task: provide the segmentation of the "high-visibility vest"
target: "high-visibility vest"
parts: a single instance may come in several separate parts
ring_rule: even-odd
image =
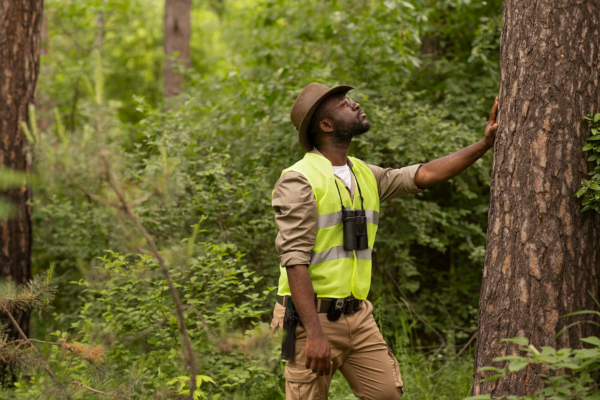
[[[344,298],[352,295],[359,299],[366,300],[370,287],[372,263],[372,252],[379,220],[379,195],[375,178],[371,170],[360,160],[350,157],[353,172],[361,191],[367,218],[368,249],[352,251],[346,251],[343,247],[343,230],[340,194],[344,208],[361,209],[361,202],[358,189],[356,189],[353,202],[343,182],[334,175],[331,162],[320,154],[306,153],[305,157],[292,166],[284,170],[282,174],[293,171],[303,174],[310,183],[317,202],[318,210],[318,221],[316,242],[312,252],[310,264],[308,268],[314,290],[318,297]],[[280,265],[279,296],[291,295],[286,268]]]

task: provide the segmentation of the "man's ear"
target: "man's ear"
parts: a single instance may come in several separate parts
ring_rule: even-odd
[[[326,118],[319,123],[320,129],[324,132],[332,132],[334,128],[333,127],[333,122],[328,118]]]

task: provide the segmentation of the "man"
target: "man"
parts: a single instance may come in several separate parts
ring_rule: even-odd
[[[282,356],[288,360],[285,369],[287,400],[327,400],[332,374],[339,369],[359,399],[385,400],[401,399],[403,385],[397,361],[381,335],[372,315],[372,305],[367,299],[371,278],[371,254],[377,229],[380,202],[418,192],[458,175],[485,154],[493,145],[498,127],[496,120],[498,101],[497,97],[483,139],[457,152],[422,165],[418,164],[398,169],[385,169],[367,164],[348,155],[348,148],[353,137],[367,132],[371,127],[360,105],[345,96],[352,86],[339,86],[331,89],[318,83],[310,83],[300,94],[292,107],[291,119],[299,134],[300,143],[307,151],[304,158],[283,172],[274,189],[272,202],[279,231],[276,241],[281,271],[277,302],[271,327],[285,329]]]

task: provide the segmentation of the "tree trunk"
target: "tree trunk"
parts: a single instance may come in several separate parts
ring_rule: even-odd
[[[42,91],[42,93],[36,92],[36,115],[38,118],[38,124],[40,131],[44,132],[49,128],[52,123],[51,111],[53,107],[51,99],[47,92]],[[49,31],[47,15],[43,15],[41,29],[41,45],[40,52],[41,56],[47,57],[49,54]],[[38,75],[39,81],[44,81],[47,85],[51,77],[48,65],[44,65],[44,67],[40,69],[39,76]],[[40,89],[39,84],[36,89]]]
[[[181,90],[180,86],[183,81],[181,74],[177,73],[177,69],[182,67],[189,68],[191,63],[190,54],[190,46],[191,26],[190,22],[191,6],[191,0],[166,0],[165,5],[164,28],[164,46],[165,56],[164,79],[164,97],[176,96]]]
[[[573,327],[555,341],[554,335],[574,319],[560,318],[569,312],[596,308],[590,293],[597,298],[600,281],[600,216],[592,211],[582,214],[580,202],[574,195],[590,169],[582,149],[590,132],[582,118],[591,111],[600,112],[599,56],[600,3],[591,1],[540,0],[536,1],[506,0],[504,4],[504,27],[501,41],[500,128],[496,142],[492,176],[487,246],[479,310],[479,329],[474,368],[505,365],[493,362],[494,357],[519,354],[518,345],[500,342],[504,338],[519,336],[528,337],[534,346],[581,347],[579,339],[597,333],[597,329],[589,324]],[[475,372],[473,395],[491,393],[499,397],[510,394],[531,395],[542,386],[539,367],[530,367],[505,379],[480,383],[481,378],[491,374]]]
[[[34,102],[39,67],[40,49],[40,33],[42,21],[43,0],[18,1],[14,0],[0,0],[0,165],[15,170],[29,172],[32,158],[25,153],[25,139],[20,123],[28,120],[28,105]],[[11,217],[0,221],[0,276],[21,285],[31,279],[31,207],[28,203],[31,199],[31,190],[28,186],[1,191],[0,195],[14,205],[14,213]],[[28,330],[29,319],[27,314],[19,312],[14,316],[26,334]]]

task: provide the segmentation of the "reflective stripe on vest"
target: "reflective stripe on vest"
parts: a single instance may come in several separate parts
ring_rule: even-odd
[[[370,287],[371,275],[371,257],[379,219],[379,195],[374,175],[362,161],[349,157],[353,172],[353,179],[358,180],[364,199],[364,206],[367,218],[368,249],[353,251],[347,251],[343,249],[342,215],[339,195],[336,186],[336,181],[340,191],[344,207],[354,209],[361,209],[358,189],[356,189],[354,199],[352,200],[342,181],[334,176],[331,162],[321,155],[313,153],[306,153],[305,157],[293,166],[283,171],[281,174],[292,171],[300,173],[309,181],[317,202],[318,216],[316,241],[311,257],[309,272],[317,297],[332,297],[337,298],[346,297],[352,294],[359,299],[366,299]],[[286,268],[280,267],[281,274],[278,295],[290,295]]]
[[[318,228],[324,228],[336,225],[342,221],[342,214],[341,210],[330,214],[320,215],[318,217]],[[373,224],[378,225],[379,217],[379,212],[372,210],[365,210],[366,212],[367,222]],[[355,192],[355,196],[357,195]]]

